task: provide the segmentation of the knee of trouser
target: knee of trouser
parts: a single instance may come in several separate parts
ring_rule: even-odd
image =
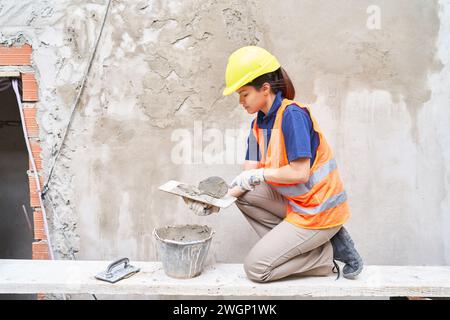
[[[269,193],[267,189],[270,188],[266,183],[261,183],[263,184],[256,185],[254,189],[252,190],[247,191],[240,196],[236,201],[237,206],[244,205],[259,206],[264,205],[265,202],[269,196]]]
[[[250,191],[247,191],[239,197],[237,199],[235,203],[240,209],[242,206],[249,205],[254,205],[256,202],[257,197],[254,196],[254,190]]]
[[[242,209],[243,206],[247,204],[248,203],[243,202],[245,201],[240,198],[236,198],[238,199],[235,202],[236,206],[240,209]]]
[[[237,198],[235,202],[238,207],[243,205],[248,204],[248,198],[247,194],[252,191],[248,191],[246,192]]]
[[[249,279],[255,282],[267,282],[267,277],[268,279],[269,272],[265,266],[261,265],[257,258],[250,254],[245,258],[243,267],[246,274]]]

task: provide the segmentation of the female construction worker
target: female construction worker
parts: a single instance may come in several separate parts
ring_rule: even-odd
[[[248,46],[239,49],[230,55],[226,71],[226,87],[223,94],[228,95],[235,92],[239,94],[240,103],[249,114],[257,114],[251,125],[244,171],[233,180],[229,194],[237,197],[237,206],[256,232],[261,238],[251,250],[245,259],[244,268],[249,279],[259,282],[269,282],[292,275],[329,275],[336,268],[339,276],[339,267],[334,260],[344,262],[343,276],[352,280],[362,271],[363,262],[343,224],[347,221],[350,215],[347,198],[332,151],[308,106],[292,100],[295,94],[293,85],[287,74],[274,56],[262,48],[254,46]],[[218,212],[219,208],[210,206],[185,198],[185,201],[192,210],[200,215]]]

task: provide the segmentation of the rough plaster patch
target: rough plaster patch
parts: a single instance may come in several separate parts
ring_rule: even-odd
[[[165,28],[170,29],[174,29],[178,26],[178,22],[174,20],[170,20],[165,24]]]
[[[30,23],[36,17],[36,13],[34,11],[34,6],[30,5],[31,4],[25,2],[21,3],[13,0],[4,0],[1,4],[1,9],[0,13],[1,13],[2,20],[6,25],[15,26],[25,25]]]
[[[188,36],[183,37],[172,42],[174,48],[182,50],[185,50],[188,45],[190,42],[190,38],[192,37],[188,35]]]
[[[136,48],[136,45],[134,41],[130,36],[129,34],[125,32],[122,36],[122,41],[120,45],[122,49],[126,52],[134,52]]]
[[[154,29],[150,28],[146,28],[143,30],[143,34],[141,40],[138,44],[141,45],[147,45],[145,44],[156,42],[161,31],[161,30]]]
[[[62,47],[64,43],[63,34],[59,32],[55,28],[51,27],[47,27],[44,32],[40,34],[39,39],[43,45],[50,45],[58,47]]]
[[[104,190],[104,182],[109,185],[108,192],[96,192],[100,205],[94,214],[99,217],[99,222],[95,230],[85,229],[87,225],[82,225],[84,232],[100,233],[102,243],[109,243],[111,250],[103,248],[101,255],[109,258],[120,252],[132,257],[140,256],[142,258],[147,257],[152,251],[147,247],[152,244],[150,235],[151,229],[171,206],[164,207],[158,199],[157,190],[153,190],[156,181],[162,181],[169,178],[159,176],[167,176],[168,172],[162,172],[156,168],[166,161],[163,157],[156,161],[149,161],[147,155],[154,150],[162,150],[161,146],[168,142],[165,134],[163,139],[158,135],[153,138],[148,133],[150,128],[143,122],[127,122],[137,129],[140,135],[121,140],[121,136],[127,135],[126,127],[124,121],[105,120],[95,126],[95,138],[108,146],[109,152],[113,157],[105,163],[100,164],[96,153],[88,150],[79,156],[86,159],[93,164],[80,168],[81,177],[88,167],[94,168],[93,172],[89,175],[95,177],[93,182],[95,190]],[[82,187],[83,183],[79,182],[79,194],[81,200],[89,202],[86,191]],[[87,243],[82,245],[84,253],[93,257],[97,254]],[[140,181],[145,183],[136,183],[135,176],[140,175]],[[128,227],[120,223],[121,220],[127,221]],[[90,139],[91,134],[87,134],[82,139]],[[128,193],[128,201],[124,197],[124,193]],[[116,133],[111,137],[111,132]],[[130,157],[134,159],[131,163]],[[116,230],[120,230],[119,235]]]
[[[95,27],[99,25],[100,15],[104,9],[104,6],[89,6],[82,7],[75,6],[67,8],[68,16],[66,22],[68,32],[70,36],[69,40],[73,45],[73,50],[81,55],[90,53],[92,49],[98,33],[98,29]]]
[[[372,90],[385,90],[391,93],[395,102],[399,102],[402,96],[408,107],[408,111],[411,117],[411,134],[416,143],[420,137],[417,125],[417,112],[430,97],[430,90],[427,79],[429,73],[438,71],[443,67],[436,57],[436,41],[439,28],[438,1],[429,1],[425,7],[422,1],[401,1],[391,2],[382,0],[374,1],[369,0],[365,1],[354,0],[349,2],[307,1],[296,2],[301,10],[290,10],[290,2],[274,3],[263,3],[272,10],[258,10],[260,20],[265,21],[266,33],[265,39],[274,50],[288,70],[302,70],[292,75],[297,84],[298,98],[306,102],[312,102],[317,99],[313,86],[314,80],[322,77],[329,87],[340,92],[345,96],[346,92],[366,88]],[[366,9],[372,4],[381,7],[381,30],[371,30],[366,27],[368,16]],[[334,106],[337,113],[342,107],[342,101],[330,96],[329,104]],[[288,30],[295,30],[295,37],[291,34]],[[280,24],[277,17],[283,17]]]
[[[26,44],[30,42],[24,34],[19,31],[14,36],[8,35],[6,35],[0,32],[0,43],[4,45],[10,46],[14,45],[18,45],[18,46]]]
[[[167,0],[166,3],[168,8],[170,12],[170,13],[175,14],[179,14],[182,9],[183,3],[185,3],[184,1],[180,0]]]
[[[233,8],[227,8],[222,10],[225,19],[226,25],[226,32],[229,39],[234,40],[240,40],[250,45],[255,45],[259,40],[256,35],[256,27],[255,29],[256,21],[252,18],[252,14],[250,14],[250,10],[247,6],[243,12],[238,6]]]
[[[173,69],[168,76],[166,78],[167,80],[172,81],[178,82],[180,79],[181,81],[181,79]]]

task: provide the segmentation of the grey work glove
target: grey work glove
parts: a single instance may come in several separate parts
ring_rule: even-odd
[[[234,179],[231,184],[231,187],[238,186],[243,190],[247,190],[249,191],[254,190],[255,186],[265,181],[264,172],[264,168],[260,168],[258,169],[254,169],[246,170],[242,172],[236,177]]]
[[[186,204],[196,215],[203,216],[210,215],[210,214],[219,212],[220,208],[220,207],[215,206],[204,203],[185,197],[183,197],[183,199]]]

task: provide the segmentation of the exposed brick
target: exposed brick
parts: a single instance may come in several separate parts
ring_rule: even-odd
[[[37,191],[35,179],[33,173],[29,173],[29,177],[28,175],[29,181],[30,203],[30,206],[33,207],[39,207],[40,205],[39,197]],[[40,183],[40,188],[42,191],[43,183],[44,185],[44,180],[42,176],[39,177]]]
[[[33,242],[32,245],[32,258],[38,260],[48,260],[49,258],[49,256],[48,245],[46,241],[40,241],[36,242]]]
[[[25,124],[27,130],[28,136],[28,137],[32,137],[34,138],[39,137],[39,127],[36,120],[37,108],[35,107],[25,107],[24,109],[23,107]]]
[[[47,238],[45,232],[43,216],[42,212],[40,211],[35,210],[34,213],[34,238],[37,240],[46,240]]]
[[[34,140],[30,140],[30,145],[32,153],[35,163],[37,171],[40,171],[42,168],[42,160],[40,156],[42,150],[39,142]],[[29,165],[30,171],[33,171],[33,168],[31,163],[31,159],[30,158]]]
[[[43,253],[48,252],[48,245],[46,241],[40,241],[36,242],[33,242],[32,244],[32,248],[33,252],[39,253]]]
[[[22,46],[15,46],[11,47],[5,46],[0,46],[0,65],[4,66],[7,65],[31,65],[31,60],[32,46],[26,44]]]
[[[49,254],[47,253],[39,253],[33,252],[32,255],[32,259],[35,260],[49,260]]]
[[[45,240],[47,239],[46,234],[44,229],[35,229],[34,232],[34,239],[37,240]]]
[[[34,73],[22,73],[22,92],[23,94],[22,101],[27,102],[34,101],[38,101],[38,88]]]

